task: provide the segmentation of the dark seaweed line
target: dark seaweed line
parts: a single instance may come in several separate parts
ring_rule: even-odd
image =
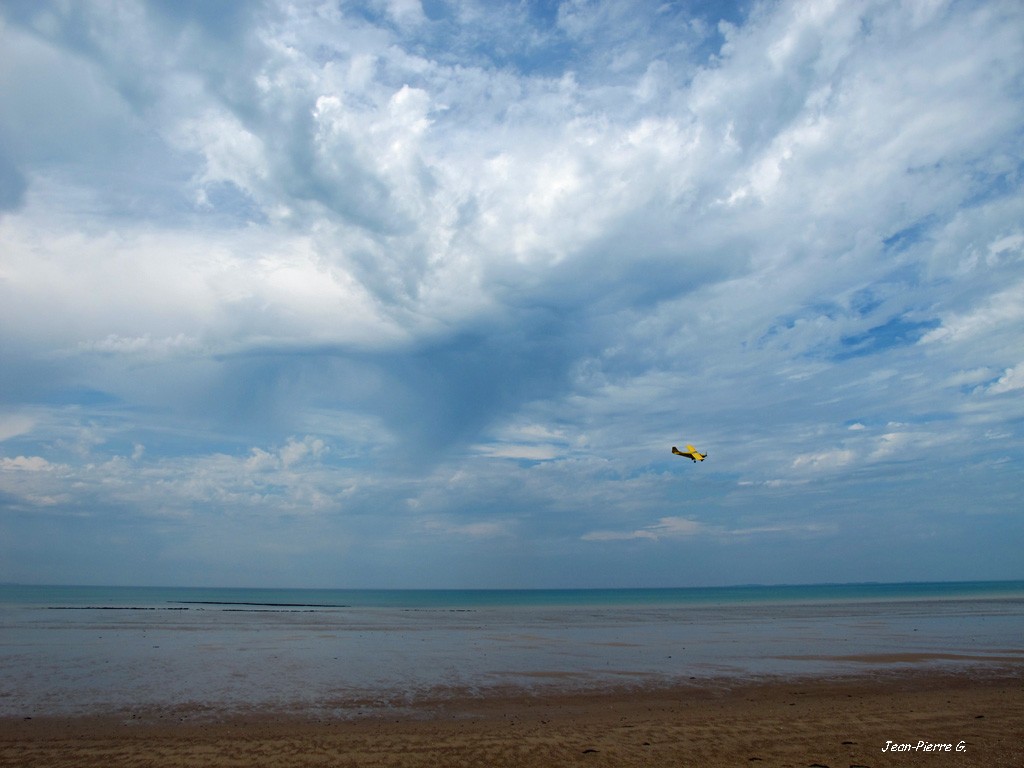
[[[50,610],[129,610],[146,611],[163,610],[186,611],[190,609],[186,607],[161,607],[139,606],[45,606]]]
[[[145,606],[108,606],[100,605],[78,606],[45,606],[50,610],[114,610],[137,611],[185,611],[190,610],[189,605],[230,606],[239,606],[261,608],[317,609],[326,608],[346,608],[351,606],[336,604],[271,603],[255,602],[196,601],[168,601],[175,605],[167,607]],[[224,610],[240,610],[227,608]]]
[[[248,602],[212,601],[168,601],[176,604],[191,605],[214,605],[237,606],[273,607],[290,608],[346,608],[351,606],[339,604],[322,604],[288,603]]]

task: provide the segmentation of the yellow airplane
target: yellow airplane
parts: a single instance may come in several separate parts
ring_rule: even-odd
[[[707,454],[700,454],[695,447],[688,444],[686,452],[680,451],[677,447],[673,446],[672,451],[673,454],[689,458],[694,462],[706,460]]]

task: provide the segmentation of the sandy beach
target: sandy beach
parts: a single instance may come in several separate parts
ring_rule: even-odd
[[[274,766],[538,766],[785,766],[843,768],[858,766],[976,766],[1018,768],[1024,764],[1024,676],[1013,667],[979,676],[968,671],[880,673],[859,677],[778,682],[702,681],[691,686],[641,690],[539,695],[492,695],[485,698],[457,697],[422,703],[411,713],[336,720],[269,711],[220,718],[215,710],[194,707],[106,716],[62,718],[8,718],[0,721],[0,765],[24,767],[91,766]]]

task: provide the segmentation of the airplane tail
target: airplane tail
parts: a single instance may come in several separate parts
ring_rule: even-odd
[[[688,452],[681,452],[676,446],[672,446],[671,450],[673,454],[683,456],[689,458],[694,462],[706,460],[708,454],[702,454],[695,449],[692,445],[687,445]]]

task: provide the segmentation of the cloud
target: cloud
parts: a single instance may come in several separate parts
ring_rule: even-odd
[[[992,294],[983,304],[961,314],[955,314],[944,320],[941,326],[925,334],[920,340],[924,343],[945,343],[960,344],[971,341],[984,334],[1015,332],[1024,318],[1024,281]]]
[[[79,342],[78,351],[111,354],[134,355],[157,358],[162,358],[170,355],[195,353],[201,350],[198,340],[181,334],[160,339],[154,339],[147,335],[132,337],[125,337],[110,333],[105,339]]]
[[[509,425],[497,433],[498,442],[474,446],[473,449],[483,455],[496,458],[507,458],[543,461],[563,457],[571,451],[573,447],[564,431],[551,428],[543,424],[529,424]]]
[[[762,537],[767,534],[791,537],[819,536],[832,534],[836,531],[834,524],[827,522],[783,522],[743,527],[730,527],[719,525],[707,525],[691,519],[682,517],[664,517],[654,524],[630,531],[612,531],[606,530],[589,532],[580,537],[584,541],[607,542],[638,540],[648,540],[655,541],[664,540],[689,539],[698,536],[705,540],[712,539],[722,542],[753,537]]]
[[[663,517],[656,523],[636,530],[623,532],[611,531],[595,531],[583,535],[582,539],[586,541],[615,541],[641,539],[658,540],[693,536],[703,531],[704,527],[697,521],[682,517]]]
[[[23,456],[18,456],[14,458],[0,458],[0,470],[14,471],[37,472],[51,471],[54,468],[52,464],[42,457],[36,456],[27,457]]]
[[[427,520],[422,523],[423,530],[429,534],[450,537],[465,537],[473,539],[483,539],[502,538],[510,535],[509,524],[505,521],[485,521],[456,523],[440,520]]]
[[[560,454],[556,447],[548,445],[510,444],[493,444],[482,446],[476,446],[476,450],[484,455],[496,458],[502,458],[523,459],[535,461],[541,461],[554,459]]]
[[[829,470],[845,466],[854,460],[856,455],[852,450],[841,449],[837,450],[829,450],[813,453],[800,455],[793,459],[792,465],[794,469],[807,469],[813,471]]]
[[[140,536],[186,571],[188,536],[169,521],[187,521],[239,555],[268,529],[282,542],[280,572],[299,580],[346,581],[361,565],[329,553],[332,540],[380,578],[424,584],[407,551],[418,545],[438,582],[464,563],[493,561],[495,578],[606,579],[587,541],[604,540],[608,555],[647,539],[679,552],[699,541],[707,558],[755,532],[773,532],[772,553],[813,534],[847,540],[894,515],[912,537],[926,528],[959,545],[963,509],[1015,509],[1020,494],[1009,472],[1021,455],[1019,388],[1022,289],[1023,11],[1015,4],[713,4],[697,7],[611,1],[497,5],[396,2],[211,4],[149,1],[117,9],[95,4],[7,4],[0,13],[0,313],[0,432],[7,463],[38,457],[53,471],[8,467],[0,517],[6,541],[32,538],[9,512],[46,498],[49,520],[90,520],[98,543],[123,519],[152,521]],[[711,454],[697,469],[674,462],[667,448],[687,440]],[[999,514],[972,542],[1011,541],[1015,530]],[[879,573],[908,575],[908,567],[864,549],[858,558]],[[676,579],[671,562],[654,558],[639,568],[654,582]],[[749,551],[766,581],[782,567]],[[303,577],[304,545],[326,555]],[[967,465],[952,447],[966,445],[977,453]],[[620,559],[606,578],[634,572]],[[914,502],[890,508],[894,489]],[[984,562],[1010,563],[1006,548]]]
[[[1009,392],[1024,388],[1024,362],[1014,367],[1006,369],[1003,374],[993,383],[986,387],[986,392],[990,394],[1000,394]]]
[[[31,431],[35,425],[35,420],[27,415],[14,413],[10,414],[4,414],[0,413],[0,442],[8,440]]]
[[[0,152],[0,211],[15,210],[20,207],[24,201],[27,183],[24,177],[10,159]]]

